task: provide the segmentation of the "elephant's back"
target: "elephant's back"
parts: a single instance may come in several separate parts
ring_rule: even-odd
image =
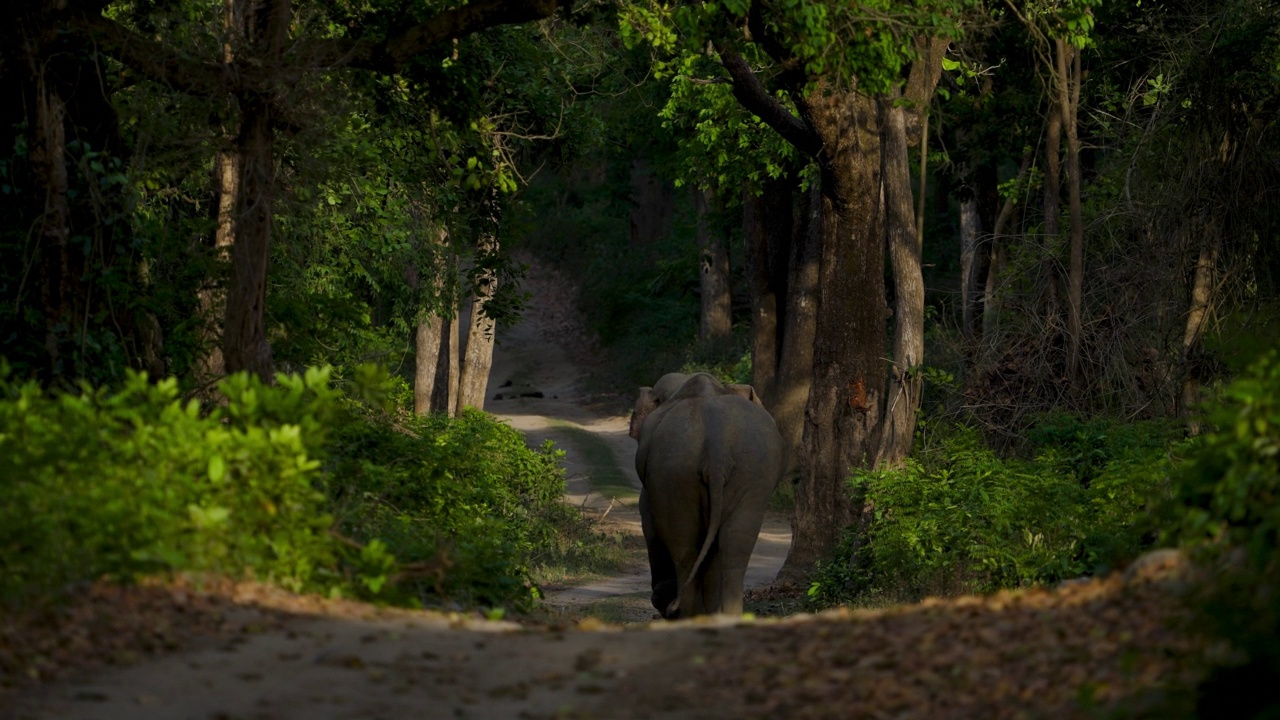
[[[736,458],[761,463],[763,467],[780,464],[783,446],[783,440],[772,417],[761,405],[736,395],[723,395],[706,400],[701,407],[702,425],[709,439],[723,441]]]

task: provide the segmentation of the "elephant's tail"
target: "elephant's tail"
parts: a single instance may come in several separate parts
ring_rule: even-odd
[[[726,479],[730,471],[731,457],[724,449],[712,447],[707,456],[712,459],[704,470],[704,475],[707,479],[709,500],[708,524],[706,536],[689,576],[685,581],[682,592],[692,584],[717,537],[722,523]]]

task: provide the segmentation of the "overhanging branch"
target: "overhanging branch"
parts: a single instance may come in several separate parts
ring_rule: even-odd
[[[740,54],[730,48],[718,47],[718,51],[723,65],[730,74],[735,98],[748,110],[755,114],[801,152],[811,157],[817,157],[821,149],[821,141],[805,122],[788,111],[764,86]]]

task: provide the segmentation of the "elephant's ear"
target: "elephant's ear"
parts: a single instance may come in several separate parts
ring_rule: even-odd
[[[751,385],[740,384],[727,385],[727,389],[732,393],[763,407],[763,403],[754,389]]]
[[[629,433],[632,438],[638,441],[640,437],[640,430],[647,415],[657,407],[659,399],[651,387],[640,387],[636,404],[631,417]]]

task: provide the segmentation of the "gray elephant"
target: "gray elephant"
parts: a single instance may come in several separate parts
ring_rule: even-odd
[[[638,441],[635,465],[643,486],[640,498],[640,509],[651,569],[654,607],[667,619],[710,613],[742,613],[745,572],[761,528],[766,507],[783,471],[783,442],[776,425],[749,385],[725,385],[706,373],[687,375],[675,373],[663,376],[652,388],[641,388],[631,421],[630,435]]]

